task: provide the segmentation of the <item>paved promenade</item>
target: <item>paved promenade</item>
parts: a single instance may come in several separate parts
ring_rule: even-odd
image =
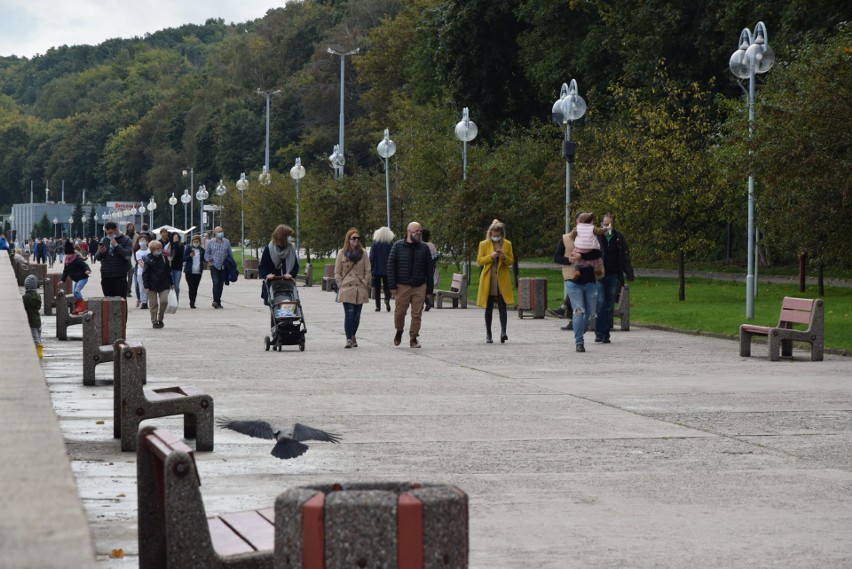
[[[343,308],[317,286],[301,289],[308,330],[306,351],[264,352],[262,340],[270,320],[257,281],[241,281],[225,289],[222,311],[211,309],[210,279],[205,275],[197,310],[182,309],[166,317],[164,330],[152,330],[148,312],[131,308],[127,336],[148,348],[149,387],[193,383],[214,396],[216,416],[298,421],[341,434],[342,444],[314,443],[302,458],[282,462],[269,455],[270,443],[217,429],[215,452],[196,455],[208,514],[270,506],[279,492],[295,485],[358,480],[416,480],[456,484],[470,495],[471,566],[477,568],[728,568],[732,567],[849,568],[852,562],[852,359],[827,354],[824,362],[809,363],[806,352],[795,351],[795,361],[768,362],[765,345],[755,345],[752,358],[739,358],[737,342],[638,328],[614,334],[610,346],[587,341],[587,353],[576,354],[570,334],[559,330],[560,320],[520,320],[510,311],[508,344],[484,344],[483,310],[435,310],[425,313],[420,350],[392,346],[392,314],[364,306],[358,348],[344,351]],[[83,388],[80,341],[56,342],[54,318],[45,317],[46,350],[42,364],[101,567],[134,567],[137,555],[135,454],[122,453],[112,435],[111,365],[100,366],[100,386]],[[19,443],[3,440],[3,464],[11,460]],[[85,293],[100,296],[99,278],[95,273]],[[180,433],[181,419],[156,420]],[[109,560],[111,549],[124,549],[124,560]],[[41,503],[44,512],[60,514],[51,503]],[[79,327],[71,327],[70,336],[80,338]],[[5,372],[0,401],[7,396]]]

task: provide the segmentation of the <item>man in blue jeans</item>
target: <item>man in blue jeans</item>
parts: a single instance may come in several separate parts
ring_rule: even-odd
[[[613,324],[614,304],[620,287],[625,286],[625,274],[628,281],[632,282],[634,278],[634,273],[626,240],[622,234],[613,228],[613,215],[605,214],[602,220],[602,227],[607,230],[606,234],[598,236],[602,253],[605,273],[604,277],[598,281],[597,317],[595,328],[595,343],[611,343],[610,334]]]
[[[224,232],[222,227],[217,226],[214,230],[214,239],[209,240],[205,248],[205,258],[210,265],[210,271],[212,283],[212,287],[213,301],[212,306],[216,309],[222,309],[221,298],[225,283],[228,279],[227,271],[224,265],[226,259],[232,255],[231,245],[228,239],[224,239]]]

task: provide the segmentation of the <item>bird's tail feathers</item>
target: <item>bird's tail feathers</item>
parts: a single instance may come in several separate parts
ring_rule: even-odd
[[[291,439],[280,439],[273,448],[271,452],[272,455],[280,459],[291,459],[302,455],[308,450],[308,446],[298,441]]]

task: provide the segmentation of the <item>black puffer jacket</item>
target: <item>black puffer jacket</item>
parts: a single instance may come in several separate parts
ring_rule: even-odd
[[[145,259],[145,265],[143,271],[143,285],[146,290],[151,290],[159,292],[169,289],[173,284],[171,268],[166,258],[162,255],[149,255]]]
[[[404,238],[393,244],[388,260],[387,275],[389,289],[396,289],[398,284],[409,285],[415,287],[427,284],[427,294],[431,294],[433,289],[433,283],[434,266],[429,247],[422,243],[408,243]]]
[[[63,271],[61,277],[61,281],[63,282],[70,277],[73,282],[77,282],[89,276],[85,273],[91,269],[86,262],[81,258],[79,254],[75,254],[74,260],[64,263]]]
[[[98,253],[95,259],[101,263],[101,277],[111,277],[126,276],[131,267],[130,260],[132,253],[132,244],[129,238],[119,233],[116,237],[117,246],[113,247],[110,246],[110,238],[104,237],[100,244],[106,248],[106,252],[102,254]]]

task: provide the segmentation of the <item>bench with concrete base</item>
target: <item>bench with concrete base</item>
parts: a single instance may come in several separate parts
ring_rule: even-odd
[[[258,259],[245,259],[244,262],[244,279],[257,279],[259,274],[258,271]]]
[[[275,505],[275,569],[367,567],[409,568],[429,569],[469,567],[468,496],[457,487],[444,485],[383,482],[310,486],[290,489],[278,496]]]
[[[435,308],[439,309],[443,308],[443,299],[452,299],[453,308],[467,308],[467,301],[468,277],[462,274],[454,273],[453,276],[450,290],[435,290]]]
[[[99,364],[113,361],[115,352],[113,345],[115,341],[126,337],[127,304],[124,297],[93,297],[88,300],[88,309],[83,315],[83,384],[87,386],[95,386],[95,368]]]
[[[195,439],[197,451],[212,451],[214,444],[214,410],[212,397],[202,392],[193,385],[149,389],[142,386],[146,383],[146,349],[140,345],[128,345],[123,339],[114,342],[114,438],[121,438],[121,451],[136,451],[137,434],[142,421],[153,418],[178,415],[184,415],[184,438]]]
[[[60,281],[61,275],[57,273],[51,273],[45,280],[43,290],[43,305],[44,315],[51,316],[56,305],[56,291],[62,288],[65,292],[66,298],[71,296],[73,292],[73,284],[70,278],[66,278],[64,285],[60,285]]]
[[[311,287],[313,282],[312,267],[312,263],[307,263],[305,266],[304,275],[296,275],[295,279],[299,282],[302,282],[305,287]]]
[[[337,285],[336,280],[334,275],[335,267],[333,264],[328,264],[324,266],[323,276],[322,278],[321,289],[324,291],[337,291]]]
[[[778,325],[774,327],[760,326],[749,324],[743,324],[740,328],[740,356],[748,358],[751,354],[751,341],[754,336],[767,336],[769,347],[769,361],[779,361],[781,356],[792,357],[792,347],[793,341],[803,342],[811,344],[811,361],[822,361],[824,349],[824,316],[823,301],[819,299],[806,299],[789,297],[783,299]],[[805,329],[800,328],[805,325]]]
[[[71,307],[70,302],[64,290],[58,290],[55,299],[56,305],[56,328],[57,338],[62,341],[68,341],[67,331],[69,326],[82,324],[84,316],[81,314],[75,315],[71,314]]]
[[[200,481],[192,449],[170,431],[146,425],[138,434],[137,468],[138,500],[138,540],[140,569],[226,568],[243,569],[272,568],[275,532],[273,508],[207,517],[199,487]]]

